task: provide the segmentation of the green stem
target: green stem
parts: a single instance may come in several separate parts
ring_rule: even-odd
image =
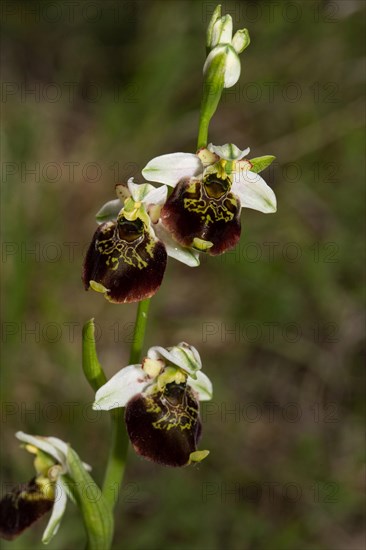
[[[116,408],[111,411],[112,432],[110,449],[107,466],[105,474],[102,492],[105,498],[113,510],[113,508],[117,502],[120,486],[123,479],[128,448],[128,436],[125,425],[123,414],[124,410],[121,408]]]
[[[144,341],[145,334],[148,316],[149,307],[150,303],[150,299],[146,299],[139,302],[138,307],[134,330],[133,340],[130,353],[129,364],[139,363],[141,359],[142,349]]]
[[[203,117],[201,112],[200,118],[198,134],[197,146],[197,150],[198,150],[203,147],[206,147],[208,142],[208,133],[210,118],[205,116],[204,115]]]
[[[111,411],[112,429],[111,446],[102,491],[105,498],[112,508],[116,504],[121,484],[123,480],[125,470],[129,441],[124,419],[124,410],[121,408],[117,408]],[[146,329],[150,299],[139,302],[138,307],[135,324],[133,341],[131,347],[129,364],[137,364],[141,359],[142,350]]]

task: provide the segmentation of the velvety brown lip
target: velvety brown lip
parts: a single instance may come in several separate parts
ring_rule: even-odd
[[[201,423],[199,417],[199,404],[192,391],[188,386],[171,383],[166,386],[164,391],[148,396],[140,394],[131,399],[126,408],[125,419],[128,433],[135,452],[147,459],[166,466],[178,467],[188,465],[191,453],[197,450],[197,445],[201,432]]]
[[[213,246],[207,250],[208,254],[217,255],[222,253],[235,246],[240,238],[241,231],[240,216],[241,207],[239,199],[233,194],[218,180],[207,182],[206,186],[201,180],[193,178],[183,178],[176,186],[162,209],[161,216],[162,222],[177,242],[186,247],[192,246],[193,240],[197,238],[212,242]]]
[[[85,258],[82,277],[86,291],[90,288],[90,281],[95,281],[108,289],[106,298],[113,303],[126,303],[138,301],[148,298],[154,295],[160,286],[164,275],[167,261],[167,255],[165,247],[160,241],[156,241],[144,228],[142,223],[138,220],[131,222],[125,220],[121,223],[115,222],[108,222],[98,227],[94,235]]]
[[[0,502],[0,537],[6,540],[12,540],[21,534],[25,529],[29,527],[45,514],[53,508],[54,501],[45,497],[38,486],[34,477],[29,483],[20,485],[16,487],[2,498]]]

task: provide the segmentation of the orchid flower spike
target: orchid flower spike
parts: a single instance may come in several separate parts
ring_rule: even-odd
[[[128,434],[135,451],[146,459],[168,466],[182,466],[202,460],[208,455],[208,451],[197,451],[197,444],[201,434],[201,424],[199,416],[199,401],[212,399],[212,384],[206,375],[201,372],[201,360],[197,349],[183,342],[169,349],[158,346],[150,348],[142,364],[130,365],[122,369],[97,391],[93,408],[107,410],[119,407],[126,407],[125,418]]]

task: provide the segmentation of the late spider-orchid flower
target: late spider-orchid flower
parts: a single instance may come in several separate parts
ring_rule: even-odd
[[[184,246],[207,252],[213,255],[220,254],[233,247],[239,240],[241,231],[240,212],[242,207],[258,210],[264,213],[275,212],[277,207],[275,194],[258,173],[274,160],[273,156],[261,157],[249,160],[245,159],[251,149],[241,150],[233,144],[218,146],[211,145],[201,149],[196,154],[184,153],[176,153],[159,156],[151,160],[141,172],[146,180],[163,183],[174,188],[161,211],[161,221],[177,242]]]
[[[199,416],[199,401],[212,399],[212,384],[206,375],[201,372],[201,360],[197,350],[184,342],[167,349],[157,346],[150,348],[142,364],[130,365],[117,372],[111,379],[96,392],[93,408],[107,410],[120,407],[126,407],[125,418],[128,434],[135,451],[146,459],[168,466],[182,466],[201,461],[208,455],[208,451],[197,451],[197,444],[201,434],[201,424]]]
[[[97,221],[101,224],[96,231],[85,258],[82,278],[86,289],[91,289],[103,293],[107,300],[114,303],[125,303],[139,301],[150,297],[155,294],[161,284],[167,263],[167,254],[192,267],[199,265],[198,255],[196,251],[181,247],[173,241],[159,221],[160,210],[167,197],[167,189],[165,185],[156,188],[149,184],[135,184],[131,177],[126,185],[116,185],[118,198],[105,204],[97,214]]]

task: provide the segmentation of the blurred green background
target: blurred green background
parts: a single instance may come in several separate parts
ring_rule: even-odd
[[[152,302],[146,345],[173,345],[184,339],[200,350],[205,370],[214,382],[214,401],[202,407],[203,437],[200,448],[212,450],[209,458],[197,467],[170,470],[148,463],[130,451],[125,487],[120,497],[116,517],[115,549],[358,550],[364,547],[363,522],[364,407],[362,278],[363,252],[363,119],[365,4],[362,0],[320,1],[224,2],[223,12],[232,14],[235,28],[249,27],[252,43],[242,56],[242,75],[236,87],[226,91],[209,133],[213,144],[234,142],[241,148],[251,146],[251,155],[276,154],[277,162],[263,174],[277,194],[279,206],[276,216],[244,210],[242,239],[236,250],[218,258],[203,258],[201,267],[194,270],[170,260],[162,287]],[[33,474],[31,455],[19,449],[15,430],[60,437],[70,442],[84,460],[92,464],[95,478],[100,483],[107,454],[109,415],[91,411],[93,395],[81,372],[81,327],[88,318],[96,317],[99,356],[109,376],[127,363],[136,307],[109,305],[99,294],[83,291],[80,278],[83,255],[95,229],[94,214],[104,202],[114,197],[114,184],[131,176],[142,182],[139,172],[152,156],[175,151],[195,152],[206,26],[216,2],[197,1],[2,2],[2,223],[3,314],[2,327],[2,493],[8,482],[27,481]],[[84,541],[83,527],[73,505],[69,505],[59,532],[49,549],[79,549]],[[2,544],[4,549],[39,548],[46,518],[14,542]]]

